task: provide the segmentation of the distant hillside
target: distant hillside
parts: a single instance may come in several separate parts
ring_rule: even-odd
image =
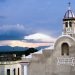
[[[9,51],[23,51],[29,49],[26,47],[21,47],[15,46],[17,47],[5,46],[0,46],[0,50],[1,52],[6,51],[4,52]]]
[[[0,46],[0,52],[4,52],[17,51],[24,51],[28,49],[27,47],[21,47],[15,46],[17,47],[5,46]],[[38,46],[40,47],[37,47],[34,49],[41,50],[39,49],[43,49],[50,46]]]

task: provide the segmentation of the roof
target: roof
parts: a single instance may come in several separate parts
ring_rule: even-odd
[[[67,11],[64,16],[64,19],[70,19],[75,18],[75,16],[72,10],[67,10]]]
[[[70,5],[70,1],[69,3],[68,10],[66,12],[64,16],[64,19],[62,20],[71,19],[75,20],[75,16],[73,10],[72,12]]]

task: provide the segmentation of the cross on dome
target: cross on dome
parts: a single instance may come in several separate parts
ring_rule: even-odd
[[[71,7],[71,2],[68,3],[69,11]]]
[[[71,6],[71,2],[69,2],[68,4],[68,8],[70,11]]]

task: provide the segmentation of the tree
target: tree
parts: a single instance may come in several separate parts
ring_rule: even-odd
[[[38,50],[34,48],[30,48],[26,50],[25,53],[26,56],[30,54],[31,53],[37,52]]]

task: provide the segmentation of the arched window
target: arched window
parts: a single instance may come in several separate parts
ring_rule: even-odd
[[[72,27],[72,22],[69,22],[69,26]]]
[[[68,22],[65,22],[65,27],[68,27]]]
[[[61,46],[61,51],[62,49],[61,54],[61,55],[65,55],[63,54],[69,55],[69,45],[67,43],[63,43]]]

